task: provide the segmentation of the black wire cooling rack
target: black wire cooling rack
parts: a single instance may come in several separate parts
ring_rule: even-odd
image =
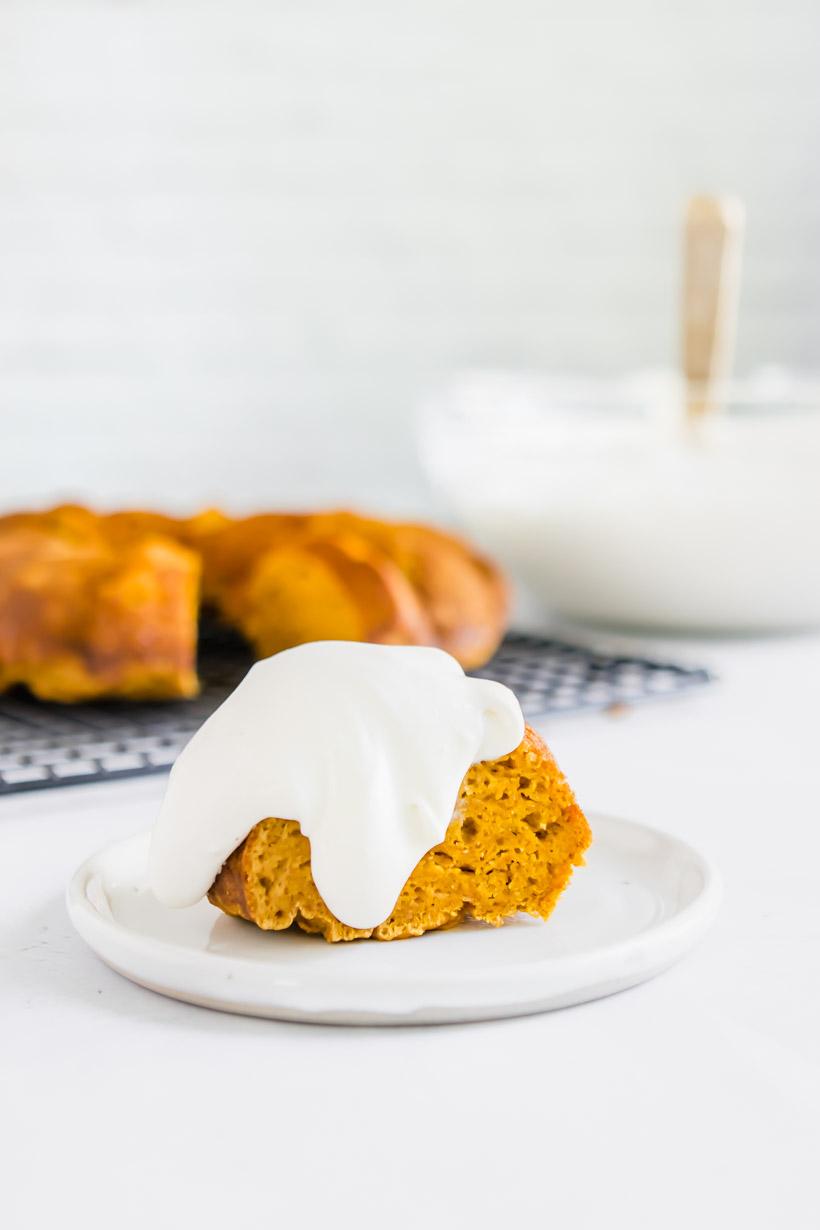
[[[191,700],[158,704],[128,702],[66,706],[38,702],[21,691],[0,697],[0,794],[71,784],[112,780],[167,770],[186,741],[243,677],[252,661],[245,644],[227,630],[204,628],[200,646],[199,672],[204,685],[199,696]],[[561,641],[520,634],[508,635],[494,658],[475,675],[500,681],[514,690],[528,718],[629,705],[679,693],[710,682],[708,671],[634,656],[613,656]]]

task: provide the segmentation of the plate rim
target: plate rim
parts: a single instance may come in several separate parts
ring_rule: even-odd
[[[408,981],[406,975],[343,968],[324,972],[319,986],[304,973],[269,965],[251,956],[196,952],[178,941],[145,935],[112,916],[106,917],[88,897],[87,888],[102,861],[117,851],[146,842],[151,829],[143,829],[100,847],[77,867],[66,887],[66,908],[74,928],[99,959],[131,982],[172,998],[227,1012],[284,1020],[347,1024],[395,1024],[470,1021],[528,1014],[592,1000],[646,981],[678,961],[700,941],[713,923],[722,901],[722,879],[713,861],[681,837],[646,823],[599,812],[587,813],[594,836],[602,824],[612,835],[627,829],[667,843],[699,872],[702,882],[694,897],[676,912],[636,934],[577,953],[515,959],[504,965],[458,971],[431,970]],[[168,973],[176,962],[194,976],[209,967],[215,984],[212,994],[192,991],[189,979]],[[245,985],[241,995],[231,997],[232,967],[241,969]],[[145,956],[142,974],[113,955],[116,950],[120,955]],[[521,1000],[521,982],[525,972],[534,989]],[[144,971],[153,964],[161,976],[150,977]],[[248,985],[258,980],[265,985],[253,988]]]

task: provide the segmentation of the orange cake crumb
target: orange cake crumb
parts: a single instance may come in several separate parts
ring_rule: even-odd
[[[244,918],[265,930],[282,930],[294,924],[331,942],[371,937],[380,940],[401,939],[452,926],[469,917],[496,926],[520,911],[546,920],[592,839],[589,826],[554,758],[539,736],[528,727],[521,745],[506,757],[473,765],[467,773],[444,841],[425,854],[409,877],[389,917],[376,927],[361,930],[346,925],[331,914],[312,878],[310,844],[295,820],[263,818],[229,857],[209,890],[209,900],[228,914]]]

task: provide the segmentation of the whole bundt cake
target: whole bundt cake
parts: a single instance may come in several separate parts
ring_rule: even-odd
[[[492,655],[504,631],[507,608],[506,584],[497,568],[455,537],[426,526],[382,521],[347,512],[260,515],[234,519],[214,509],[182,519],[144,510],[102,514],[68,504],[46,512],[13,514],[0,518],[0,690],[20,683],[42,699],[69,702],[104,697],[167,699],[191,696],[197,690],[196,649],[200,605],[210,606],[262,656],[311,640],[326,639],[440,646],[467,668],[479,666]]]

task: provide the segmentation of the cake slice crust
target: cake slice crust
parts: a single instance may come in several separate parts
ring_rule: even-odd
[[[171,540],[153,533],[130,534],[115,542],[100,531],[99,522],[84,510],[70,506],[41,517],[11,516],[0,521],[0,691],[21,683],[42,700],[61,702],[88,701],[103,697],[138,699],[169,699],[189,697],[199,690],[196,672],[197,619],[200,563],[195,554]]]

